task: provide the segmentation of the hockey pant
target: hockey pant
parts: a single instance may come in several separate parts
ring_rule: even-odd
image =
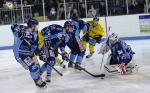
[[[87,43],[88,41],[89,45],[90,54],[93,54],[94,52],[94,48],[96,44],[96,43],[100,43],[101,39],[101,35],[100,37],[96,37],[93,39],[89,39],[89,37],[88,36],[84,36],[82,40],[82,43],[84,51],[86,51]]]
[[[28,56],[19,54],[19,57],[16,58],[17,62],[19,62],[27,71],[28,69],[33,80],[36,80],[40,78],[40,65],[36,63],[37,61],[37,59],[36,61],[34,57],[36,56]]]
[[[89,46],[90,54],[94,53],[94,48],[95,46],[91,44],[89,44]],[[86,51],[87,43],[86,41],[82,41],[82,43],[84,51]]]

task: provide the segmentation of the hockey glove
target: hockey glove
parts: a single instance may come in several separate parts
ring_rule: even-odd
[[[96,42],[96,40],[91,38],[90,38],[89,42],[88,40],[89,44],[90,44],[94,46],[95,46]]]
[[[82,38],[83,41],[89,41],[89,34],[88,33],[84,34],[84,36]]]
[[[99,43],[101,42],[101,37],[103,36],[99,35],[101,36],[97,36],[94,38],[98,44]]]
[[[51,60],[49,64],[52,66],[54,66],[56,62],[53,60],[52,62]]]
[[[62,52],[62,58],[63,60],[67,60],[69,56],[69,54],[67,52],[63,51]]]

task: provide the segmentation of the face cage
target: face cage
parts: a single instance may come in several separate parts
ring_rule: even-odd
[[[32,32],[33,31],[38,31],[39,27],[39,25],[31,25]]]

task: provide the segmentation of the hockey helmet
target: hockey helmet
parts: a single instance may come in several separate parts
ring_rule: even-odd
[[[74,28],[74,26],[72,22],[70,21],[66,21],[64,24],[64,28],[69,27]]]
[[[112,44],[116,43],[118,40],[119,39],[118,34],[114,33],[113,33],[110,35],[109,35],[108,39],[109,37],[109,42]]]
[[[78,21],[79,25],[79,28],[82,29],[83,29],[86,24],[84,20],[80,20]]]
[[[73,13],[71,16],[71,20],[76,21],[80,20],[79,19],[79,17],[78,13]]]
[[[27,23],[27,26],[30,27],[33,25],[38,25],[39,23],[36,19],[30,18]]]
[[[99,18],[98,17],[94,17],[93,20],[94,21],[99,21]]]

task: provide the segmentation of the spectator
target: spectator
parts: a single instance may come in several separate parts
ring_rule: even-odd
[[[87,17],[92,18],[96,16],[96,11],[93,6],[94,5],[91,5],[91,9],[88,10],[88,12]]]
[[[118,14],[123,14],[123,8],[124,10],[122,3],[120,1],[116,1],[114,9],[114,13],[115,15]]]
[[[71,12],[72,8],[70,7],[68,7],[67,12],[67,19],[69,19],[71,15]]]
[[[71,1],[66,1],[66,10],[67,14],[66,12],[67,18],[68,19],[70,19],[72,8],[73,10],[73,0],[69,0]]]
[[[52,7],[48,16],[48,19],[51,20],[56,20],[57,15],[54,7],[53,8]]]
[[[55,11],[57,11],[58,5],[56,2],[56,0],[45,0],[45,11],[47,16],[48,14],[48,17],[51,9],[51,8],[55,8]]]
[[[104,2],[101,2],[99,6],[99,12],[100,16],[102,16],[106,15],[106,7]]]
[[[108,14],[111,16],[113,13],[114,8],[115,4],[115,1],[113,0],[109,0],[108,3]]]
[[[60,20],[65,19],[65,13],[63,5],[62,7],[61,5],[58,11],[57,19],[62,19]]]
[[[132,14],[137,13],[138,6],[138,2],[134,1],[132,1],[132,2],[129,6],[129,13]]]
[[[4,7],[3,6],[3,2],[1,0],[0,2],[0,8]]]
[[[70,19],[73,20],[78,20],[80,18],[79,15],[79,14],[76,8],[73,8],[72,12],[71,10],[71,14]]]
[[[139,0],[138,3],[138,13],[144,13],[144,4],[147,3],[143,0]]]
[[[28,5],[28,1],[26,0],[24,0],[23,4],[25,5],[23,6],[27,6]]]
[[[150,2],[148,2],[148,12],[150,12]]]
[[[16,0],[15,2],[14,0],[13,5],[14,3],[14,8],[18,8],[19,7]]]
[[[79,9],[78,7],[80,15],[81,18],[85,18],[86,17],[85,4],[83,1],[84,0],[79,0]]]
[[[58,10],[55,11],[59,11],[60,7],[63,7],[64,5],[62,1],[58,0],[56,0],[57,5],[56,9]]]
[[[42,8],[43,8],[42,4],[42,0],[35,0],[34,5],[34,9],[31,10],[34,10],[34,13],[38,13],[39,16],[42,16],[43,15],[43,11]]]

